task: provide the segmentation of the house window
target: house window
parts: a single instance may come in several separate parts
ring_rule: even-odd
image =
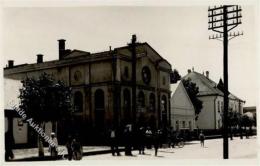
[[[21,119],[17,119],[18,126],[23,126],[23,120]]]
[[[221,112],[220,101],[218,101],[218,112],[220,113]]]
[[[192,128],[192,124],[190,120],[189,122],[189,128],[191,131]]]
[[[183,122],[183,128],[187,127],[186,126],[186,122],[184,120]]]
[[[176,121],[176,130],[179,130],[179,121]]]

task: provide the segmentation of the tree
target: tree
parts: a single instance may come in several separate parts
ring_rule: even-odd
[[[43,129],[45,122],[52,121],[50,122],[55,122],[59,120],[63,117],[69,117],[71,110],[70,100],[71,102],[71,91],[69,87],[66,87],[64,83],[60,81],[55,81],[52,76],[44,73],[39,76],[39,79],[31,78],[27,78],[22,81],[22,87],[20,90],[20,96],[19,94],[20,102],[19,109],[24,111],[28,118],[32,118],[34,122],[38,124]],[[38,134],[38,140],[39,156],[42,157],[44,156],[42,137]]]
[[[245,114],[242,115],[241,120],[241,125],[244,126],[246,134],[248,137],[248,133],[246,128],[249,127],[249,133],[252,134],[252,127],[254,123],[254,121],[253,117],[247,116],[249,115],[245,113]]]
[[[198,118],[199,112],[200,114],[202,107],[203,109],[203,104],[201,100],[198,99],[197,94],[199,93],[199,89],[196,85],[195,83],[191,82],[191,79],[187,78],[189,79],[183,79],[182,82],[188,94],[189,98],[190,98],[195,109],[195,120],[199,119]]]
[[[177,81],[181,79],[181,77],[179,73],[175,68],[174,70],[170,75],[170,81],[172,84],[177,83]]]
[[[230,136],[232,141],[233,137],[233,128],[237,127],[239,124],[240,116],[241,116],[239,112],[236,112],[231,109],[229,109],[228,116],[228,125],[230,129]]]
[[[224,84],[221,78],[220,79],[218,85],[217,83],[217,88],[223,92],[224,94]]]

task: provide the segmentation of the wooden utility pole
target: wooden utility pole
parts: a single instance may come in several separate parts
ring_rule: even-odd
[[[209,7],[208,11],[209,25],[208,29],[217,32],[218,34],[209,37],[209,39],[216,39],[222,41],[223,41],[223,61],[224,89],[224,103],[223,124],[223,156],[224,160],[229,158],[228,143],[228,113],[229,101],[228,94],[229,96],[228,85],[228,41],[232,39],[237,36],[243,35],[243,31],[242,33],[232,33],[228,34],[229,30],[230,31],[240,24],[241,24],[241,12],[242,10],[240,6],[236,5],[226,5],[222,6],[215,6],[212,8]]]

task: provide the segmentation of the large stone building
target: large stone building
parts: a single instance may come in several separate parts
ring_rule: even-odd
[[[217,83],[210,79],[209,75],[209,71],[206,71],[206,75],[198,73],[199,72],[188,70],[188,74],[182,78],[185,79],[191,79],[191,82],[196,83],[196,85],[199,89],[199,93],[197,95],[198,99],[202,101],[203,103],[203,107],[201,111],[198,116],[198,120],[196,122],[196,126],[200,129],[208,129],[213,130],[220,129],[222,126],[222,122],[224,103],[223,95],[224,96],[223,92],[219,89],[217,87]],[[229,95],[229,110],[232,111],[238,112],[242,114],[243,108],[245,101],[242,100],[237,97],[231,93]]]
[[[85,52],[87,51],[65,49],[65,39],[58,40],[59,52],[59,59],[51,61],[44,62],[41,54],[37,55],[37,63],[31,64],[14,65],[14,61],[9,61],[8,66],[4,70],[4,77],[9,79],[22,80],[26,77],[33,77],[37,78],[43,72],[53,75],[56,80],[62,80],[68,86],[72,88],[73,120],[74,130],[80,130],[83,132],[90,128],[94,128],[97,131],[105,131],[113,125],[119,126],[129,123],[134,123],[156,127],[170,125],[170,75],[172,71],[171,65],[163,58],[147,43],[137,43],[134,34],[131,43],[126,46],[103,52],[95,53]],[[63,123],[61,130],[67,127]],[[133,102],[135,98],[136,102]]]

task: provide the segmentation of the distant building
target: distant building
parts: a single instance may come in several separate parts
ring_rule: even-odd
[[[193,105],[182,82],[183,81],[179,81],[176,83],[171,85],[171,89],[172,93],[171,98],[171,125],[175,131],[176,130],[187,129],[192,131],[193,130],[196,128],[195,121],[195,110]]]
[[[72,94],[73,114],[72,118],[74,127],[73,132],[77,132],[84,134],[91,128],[95,132],[104,132],[109,129],[112,125],[121,126],[126,124],[135,122],[141,125],[148,125],[152,127],[165,126],[170,124],[170,76],[172,69],[168,61],[163,58],[147,43],[136,43],[134,51],[130,43],[128,46],[116,48],[112,50],[96,53],[85,52],[87,51],[65,49],[65,40],[62,39],[58,41],[59,49],[59,59],[51,61],[44,62],[41,54],[37,55],[37,62],[33,64],[14,65],[14,61],[9,61],[8,66],[4,70],[4,79],[22,80],[26,77],[37,77],[44,72],[53,75],[56,80],[62,80],[68,86],[72,87]],[[67,131],[72,127],[65,122],[60,122],[58,129],[58,133],[63,130]],[[133,106],[133,88],[136,92],[136,110]],[[136,79],[134,84],[134,73],[131,71],[135,71]],[[133,54],[136,54],[136,60],[133,59]],[[136,68],[132,67],[135,62]]]
[[[220,129],[222,126],[222,118],[224,105],[223,101],[223,97],[224,95],[222,91],[217,88],[217,83],[216,83],[209,78],[209,71],[206,71],[206,75],[202,74],[199,73],[194,71],[188,70],[188,74],[182,78],[185,79],[191,79],[191,82],[196,83],[196,86],[199,87],[199,92],[197,96],[203,103],[203,107],[200,113],[196,122],[196,126],[200,129]],[[237,97],[231,93],[229,95],[229,110],[230,110],[241,113],[242,115],[243,110],[243,106],[245,102]]]
[[[256,106],[251,106],[249,107],[244,107],[243,110],[243,114],[247,113],[251,113],[253,117],[254,117],[258,116],[256,114]]]

